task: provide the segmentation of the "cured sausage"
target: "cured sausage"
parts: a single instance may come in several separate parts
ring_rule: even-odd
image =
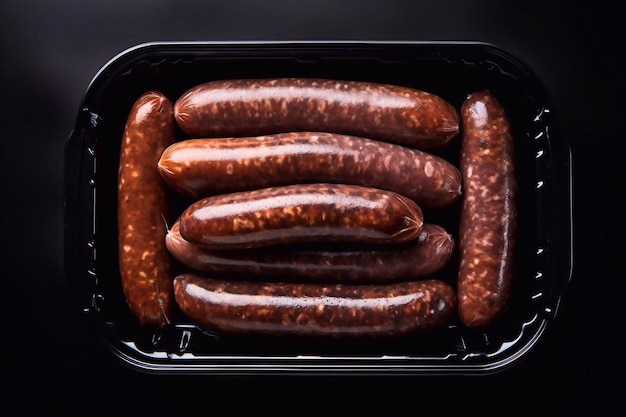
[[[183,239],[179,231],[179,224],[177,220],[166,235],[166,245],[171,254],[183,265],[194,270],[209,273],[268,279],[297,280],[304,282],[383,283],[414,279],[431,275],[443,268],[450,261],[455,245],[453,238],[443,227],[433,224],[424,224],[422,233],[413,241],[388,248],[336,248],[325,245],[319,248],[286,246],[245,250],[206,250]]]
[[[408,198],[393,192],[355,185],[315,183],[266,188],[207,197],[193,203],[183,211],[179,218],[181,236],[188,241],[210,249],[237,249],[296,243],[325,242],[344,242],[389,244],[409,241],[418,237],[423,227],[423,214],[421,208]]]
[[[440,280],[423,280],[384,285],[330,285],[291,283],[265,283],[215,279],[189,273],[176,276],[174,283],[175,299],[182,312],[191,320],[203,328],[234,334],[321,337],[370,337],[391,336],[437,329],[446,325],[456,310],[456,295],[450,285]]]
[[[462,320],[468,327],[485,327],[501,316],[507,307],[513,273],[517,223],[517,184],[514,159],[514,142],[509,121],[502,106],[492,94],[486,91],[480,91],[468,96],[461,109],[463,133],[460,166],[465,188],[462,204],[459,239],[460,263],[458,281],[459,312]]]
[[[118,178],[118,234],[120,275],[125,298],[132,314],[137,317],[141,325],[163,327],[171,322],[174,303],[173,298],[173,276],[171,275],[170,256],[165,244],[166,224],[169,220],[168,188],[158,172],[157,163],[162,151],[175,140],[175,124],[172,102],[159,92],[150,90],[138,98],[130,110],[125,127],[120,152]]]
[[[175,103],[175,117],[180,128],[191,137],[218,136],[250,136],[283,132],[315,130],[359,136],[391,142],[415,148],[429,149],[441,147],[459,134],[459,115],[455,108],[441,97],[421,90],[395,85],[355,81],[308,78],[277,78],[273,79],[249,79],[215,80],[195,86],[182,95]]]
[[[291,132],[272,135],[252,137],[239,137],[183,140],[172,145],[165,150],[159,161],[159,171],[171,188],[183,195],[196,199],[215,194],[299,183],[321,182],[354,184],[379,188],[397,192],[411,198],[423,208],[436,208],[448,206],[457,201],[461,194],[461,177],[457,168],[449,162],[432,154],[398,145],[359,137],[323,132]]]

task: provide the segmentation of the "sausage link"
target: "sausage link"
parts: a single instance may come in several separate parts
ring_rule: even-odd
[[[459,131],[459,115],[455,108],[439,96],[426,92],[401,86],[366,82],[308,78],[281,78],[277,79],[252,79],[216,80],[195,86],[182,95],[175,104],[175,115],[177,123],[184,132],[193,137],[216,136],[249,136],[294,131],[307,131],[318,130],[372,138],[417,148],[426,149],[441,147],[455,137]]]
[[[420,207],[404,196],[388,191],[354,185],[317,183],[313,184],[301,184],[253,190],[207,197],[190,205],[179,217],[181,236],[190,242],[211,249],[236,249],[295,243],[326,242],[346,242],[387,244],[404,242],[417,238],[423,229],[423,215]]]
[[[214,279],[189,273],[178,275],[174,280],[175,299],[181,310],[188,318],[203,328],[236,334],[320,337],[344,337],[348,336],[367,337],[391,336],[436,329],[445,326],[456,310],[456,296],[451,286],[440,280],[425,280],[383,285],[329,285],[293,283],[264,283]]]
[[[168,188],[158,172],[157,163],[162,151],[175,140],[175,124],[172,102],[159,92],[149,91],[138,98],[130,110],[125,127],[120,152],[118,178],[118,222],[119,264],[123,291],[129,308],[142,325],[163,327],[171,322],[173,307],[173,279],[170,268],[170,256],[165,244],[169,214]]]
[[[457,168],[447,161],[432,154],[402,146],[359,137],[323,132],[290,132],[266,136],[231,138],[191,139],[178,142],[167,148],[159,160],[159,171],[171,188],[184,195],[196,199],[215,194],[299,183],[324,182],[363,185],[394,191],[409,197],[422,207],[435,208],[449,206],[461,196],[461,177]]]
[[[514,161],[514,144],[509,122],[501,105],[489,92],[481,91],[470,95],[461,108],[463,132],[460,166],[463,177],[465,190],[462,205],[459,240],[460,262],[458,281],[459,310],[462,321],[469,327],[484,327],[490,324],[502,314],[508,303],[513,271],[517,224],[517,186]]]
[[[383,283],[410,280],[431,275],[443,268],[450,261],[455,245],[452,237],[442,226],[431,224],[424,224],[422,234],[413,241],[386,249],[368,247],[359,249],[349,248],[329,248],[327,244],[322,248],[308,247],[302,248],[292,246],[243,250],[206,250],[183,239],[179,231],[179,224],[177,220],[166,235],[166,245],[171,254],[183,265],[197,271],[219,274],[239,275],[254,278],[289,280],[300,280],[304,282],[371,283]]]

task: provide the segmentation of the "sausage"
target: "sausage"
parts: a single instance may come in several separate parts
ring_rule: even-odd
[[[462,202],[459,239],[460,265],[458,279],[459,313],[462,320],[468,327],[479,328],[488,326],[501,316],[507,307],[513,273],[517,224],[517,184],[514,159],[514,144],[509,121],[502,106],[490,92],[480,91],[468,96],[461,109],[463,132],[460,165],[465,190]]]
[[[232,334],[319,337],[371,337],[392,336],[437,329],[446,325],[456,310],[456,296],[452,287],[443,281],[434,279],[383,285],[329,285],[305,283],[271,283],[222,280],[187,273],[176,276],[174,280],[175,299],[182,312],[192,321],[203,328]]]
[[[412,200],[393,192],[355,185],[315,183],[266,188],[207,197],[191,204],[180,214],[180,232],[183,238],[192,243],[211,249],[240,249],[283,244],[321,242],[346,242],[387,244],[404,242],[417,238],[423,229],[423,214],[421,208]]]
[[[191,139],[178,142],[167,148],[159,160],[159,171],[170,187],[183,195],[196,199],[215,194],[299,183],[321,182],[354,184],[379,188],[397,192],[411,198],[423,208],[436,208],[449,206],[461,196],[461,177],[457,168],[449,162],[432,154],[402,146],[359,137],[323,132],[290,132],[266,136],[201,139]]]
[[[431,275],[443,268],[449,262],[455,247],[454,239],[443,227],[433,224],[424,224],[422,231],[418,238],[408,243],[396,245],[390,248],[371,247],[361,248],[335,248],[325,245],[320,248],[291,246],[243,250],[205,250],[183,239],[179,231],[179,224],[177,220],[168,232],[166,239],[166,245],[171,254],[183,265],[196,271],[218,274],[240,275],[252,278],[291,280],[299,280],[303,282],[372,283],[383,283],[414,279]]]
[[[175,140],[175,125],[172,101],[159,92],[149,91],[139,97],[130,110],[124,130],[120,151],[118,177],[118,232],[120,277],[126,301],[132,314],[137,317],[141,325],[152,326],[162,328],[171,322],[174,303],[173,298],[173,277],[171,273],[170,256],[165,244],[165,238],[170,215],[169,211],[168,188],[158,172],[157,163],[162,151]]]
[[[180,128],[191,137],[218,136],[250,136],[295,131],[310,131],[317,130],[372,138],[417,148],[430,149],[441,147],[457,136],[459,131],[459,115],[455,108],[441,97],[427,92],[402,86],[367,82],[309,78],[278,78],[274,79],[247,79],[215,80],[195,86],[183,94],[175,103],[175,117]]]

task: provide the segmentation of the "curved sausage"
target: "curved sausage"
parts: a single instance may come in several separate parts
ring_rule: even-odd
[[[392,336],[436,329],[445,326],[456,310],[456,297],[452,288],[445,282],[435,279],[383,285],[328,285],[293,283],[267,283],[220,280],[192,274],[180,274],[174,280],[175,299],[182,312],[195,323],[204,328],[229,333],[288,336],[327,337],[343,337],[347,336],[368,337]]]
[[[279,78],[275,79],[252,79],[216,80],[195,86],[182,95],[175,103],[175,117],[180,128],[191,137],[220,136],[250,136],[283,132],[317,130],[366,137],[422,149],[440,148],[459,133],[459,116],[455,108],[439,96],[415,89],[393,85],[354,81],[306,78]]]
[[[379,188],[397,192],[411,198],[423,208],[436,208],[449,206],[461,196],[461,177],[457,168],[446,160],[426,152],[370,139],[324,132],[290,132],[266,136],[201,139],[193,139],[177,142],[166,149],[159,161],[159,171],[171,188],[183,195],[196,199],[215,194],[299,183],[321,182],[354,184]]]
[[[502,314],[508,303],[513,271],[517,224],[517,186],[514,161],[514,144],[509,122],[503,109],[495,97],[485,90],[470,95],[461,108],[463,131],[460,166],[463,177],[465,190],[462,205],[459,240],[460,262],[458,281],[459,310],[462,321],[469,327],[484,327],[490,324]]]
[[[412,200],[393,192],[353,185],[316,183],[318,184],[301,184],[239,192],[208,197],[191,204],[179,217],[181,235],[189,242],[211,249],[236,249],[295,243],[326,242],[346,242],[387,244],[404,242],[417,238],[423,229],[423,215],[421,209]]]
[[[175,140],[175,124],[172,102],[159,92],[149,91],[142,95],[133,105],[127,119],[120,150],[118,180],[118,222],[119,264],[123,291],[129,308],[142,325],[162,327],[170,323],[173,309],[173,279],[170,269],[170,255],[165,245],[166,223],[169,219],[168,188],[158,172],[157,163],[162,151]]]
[[[183,239],[179,231],[179,223],[177,220],[166,235],[166,245],[171,254],[183,265],[197,271],[219,274],[227,274],[266,279],[299,280],[306,282],[380,283],[410,280],[431,275],[443,268],[450,261],[455,245],[453,238],[442,226],[431,224],[424,224],[422,233],[413,241],[388,248],[335,248],[325,245],[320,248],[285,246],[255,250],[206,250]]]

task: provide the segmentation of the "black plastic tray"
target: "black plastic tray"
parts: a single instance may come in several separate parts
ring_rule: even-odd
[[[89,324],[124,364],[143,372],[175,374],[443,374],[482,374],[505,370],[517,362],[537,343],[553,321],[562,296],[571,277],[572,235],[570,148],[560,135],[549,97],[542,83],[524,63],[494,45],[476,42],[157,42],[138,45],[119,54],[103,66],[88,86],[66,148],[65,181],[65,264],[67,279],[75,293],[80,312],[88,317]],[[516,269],[509,308],[504,319],[483,332],[467,328],[456,318],[442,331],[367,342],[238,337],[202,331],[178,312],[175,324],[160,332],[140,327],[126,306],[121,287],[117,255],[117,177],[120,144],[127,115],[134,101],[146,90],[157,89],[174,101],[190,87],[213,79],[277,77],[289,76],[371,81],[410,86],[438,94],[459,108],[468,94],[479,89],[489,89],[503,105],[511,121],[515,141],[521,204]],[[458,240],[458,205],[429,218],[445,227]],[[456,258],[437,276],[456,287]],[[459,144],[442,150],[440,155],[458,165]]]

